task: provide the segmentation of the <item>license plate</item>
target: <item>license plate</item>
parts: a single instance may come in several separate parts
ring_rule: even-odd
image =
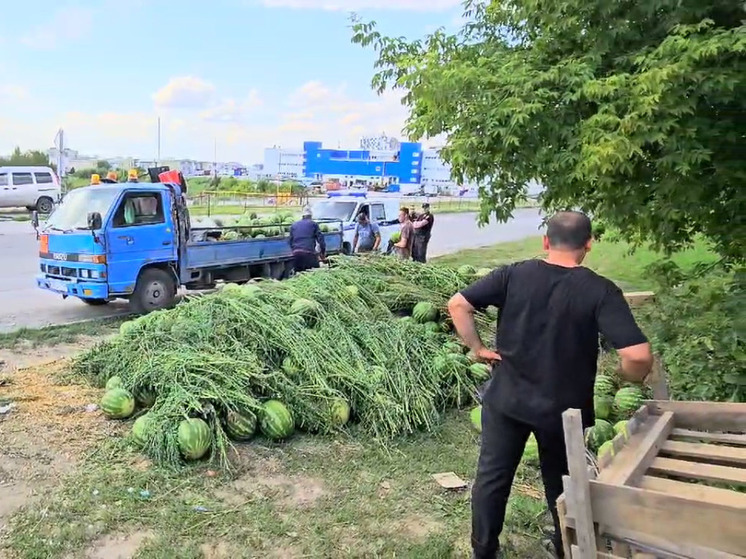
[[[53,280],[49,280],[49,288],[52,290],[63,293],[68,293],[68,282],[60,280],[56,280],[52,279]]]

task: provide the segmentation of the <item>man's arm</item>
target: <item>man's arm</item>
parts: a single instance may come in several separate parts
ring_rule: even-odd
[[[427,219],[419,219],[413,223],[413,228],[415,229],[419,229],[426,226],[428,222]]]
[[[372,250],[376,251],[380,248],[381,238],[379,226],[375,223],[371,222],[371,230],[374,237],[374,244]]]
[[[600,332],[617,352],[620,358],[620,374],[626,380],[632,382],[642,382],[649,373],[653,364],[653,357],[651,347],[647,339],[638,326],[621,290],[615,285],[608,289],[598,308],[597,315],[598,326]]]
[[[456,330],[464,344],[468,346],[478,360],[485,361],[494,361],[500,359],[499,353],[490,350],[486,347],[477,330],[474,315],[476,309],[483,309],[491,305],[502,307],[505,302],[509,272],[509,267],[502,267],[495,270],[490,274],[479,280],[451,298],[448,304],[448,310]]]
[[[352,248],[352,252],[356,251],[359,239],[359,225],[356,225],[355,229],[355,233],[353,239]]]
[[[408,246],[410,234],[410,227],[402,227],[401,232],[401,237],[399,242],[395,244],[396,247],[401,248],[405,248]]]

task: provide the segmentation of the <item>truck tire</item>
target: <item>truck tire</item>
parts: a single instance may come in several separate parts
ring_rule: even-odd
[[[41,196],[37,201],[35,210],[42,214],[50,214],[54,208],[54,201],[50,198],[46,196]]]
[[[101,306],[105,305],[109,303],[109,300],[105,299],[81,299],[84,303],[90,306]]]
[[[167,271],[157,268],[150,268],[141,272],[136,284],[135,290],[129,299],[130,305],[133,311],[139,314],[145,314],[153,311],[167,308],[171,306],[174,302],[176,294],[176,288],[173,276]]]

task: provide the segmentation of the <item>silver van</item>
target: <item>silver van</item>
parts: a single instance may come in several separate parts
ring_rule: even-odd
[[[51,213],[61,196],[61,187],[59,178],[51,167],[31,166],[5,166],[0,168],[0,208],[24,207],[45,214]]]

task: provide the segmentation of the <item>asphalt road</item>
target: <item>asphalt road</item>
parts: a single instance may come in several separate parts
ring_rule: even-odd
[[[34,278],[38,269],[38,248],[36,238],[29,222],[0,221],[0,254],[5,260],[7,268],[0,286],[0,333],[25,328],[35,328],[56,324],[63,324],[126,313],[128,309],[125,301],[117,301],[104,307],[89,307],[77,299],[62,300],[61,296],[36,288]],[[437,216],[429,249],[429,256],[437,256],[468,248],[474,248],[502,242],[517,240],[538,234],[541,219],[537,209],[524,209],[516,211],[514,219],[504,224],[491,224],[482,228],[477,227],[474,214],[447,214]]]

